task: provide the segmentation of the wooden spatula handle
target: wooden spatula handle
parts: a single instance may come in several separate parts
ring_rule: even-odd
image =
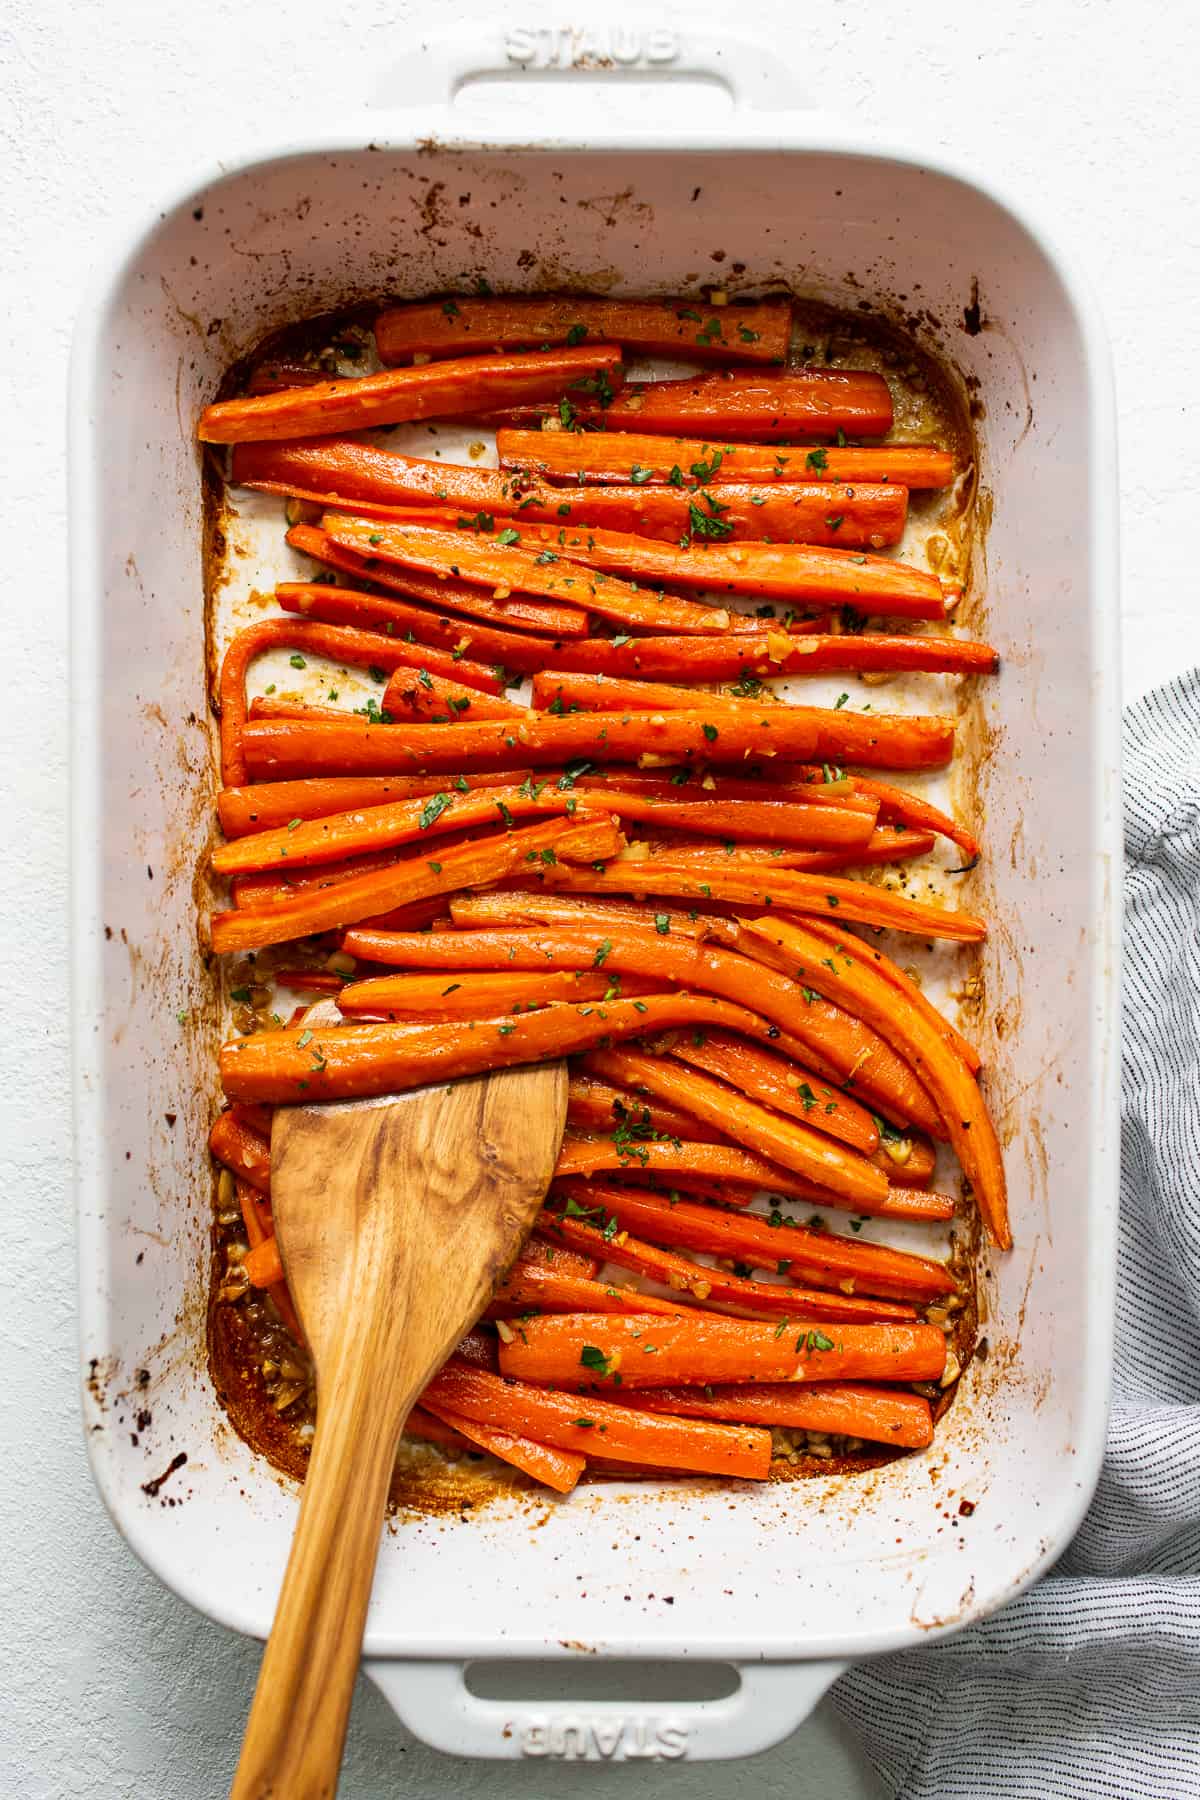
[[[262,1662],[230,1800],[330,1800],[335,1794],[387,1498],[401,1428],[418,1383],[407,1394],[381,1393],[377,1371],[365,1360],[335,1373],[338,1403],[320,1410],[296,1531],[272,1631]]]

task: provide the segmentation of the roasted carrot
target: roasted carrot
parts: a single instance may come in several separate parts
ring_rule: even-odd
[[[301,992],[336,994],[345,986],[347,977],[333,972],[300,968],[278,968],[272,973],[277,986]]]
[[[918,1323],[831,1324],[829,1332],[801,1318],[778,1325],[696,1312],[686,1317],[659,1320],[618,1315],[561,1315],[527,1320],[521,1334],[500,1345],[501,1376],[573,1387],[577,1393],[607,1385],[613,1390],[722,1382],[854,1379],[904,1381],[939,1379],[945,1367],[946,1343],[940,1329]]]
[[[218,796],[218,815],[224,835],[230,839],[287,825],[294,817],[302,820],[317,819],[358,808],[369,808],[415,797],[430,797],[446,785],[438,776],[424,777],[374,777],[324,778],[226,788]],[[531,770],[485,771],[456,778],[455,792],[522,784],[531,774]]]
[[[338,720],[347,717],[351,709],[343,707],[322,705],[276,695],[268,696],[255,696],[249,703],[246,714],[249,719],[312,719]]]
[[[268,1204],[257,1190],[244,1180],[237,1180],[236,1192],[246,1231],[251,1256],[268,1243],[274,1244],[273,1225]],[[277,1279],[265,1285],[280,1317],[297,1342],[304,1343],[303,1334],[280,1263]]]
[[[534,1231],[526,1240],[518,1256],[514,1269],[520,1265],[531,1264],[540,1269],[590,1279],[595,1277],[599,1264],[595,1257],[582,1254],[568,1248],[557,1238],[548,1238]],[[493,1361],[487,1366],[494,1366],[494,1354]]]
[[[229,1098],[282,1103],[347,1098],[400,1091],[433,1081],[581,1053],[603,1039],[614,1041],[678,1026],[702,1029],[711,1026],[761,1033],[761,1022],[739,1008],[708,997],[674,994],[581,1007],[562,1005],[491,1021],[473,1032],[459,1024],[356,1023],[314,1033],[293,1029],[258,1034],[226,1044],[219,1053],[222,1081]]]
[[[376,347],[384,364],[400,364],[419,354],[435,357],[491,350],[541,347],[552,344],[602,340],[645,354],[675,355],[699,362],[782,363],[787,356],[791,318],[790,301],[736,302],[721,308],[687,299],[629,299],[535,295],[503,296],[409,303],[384,310],[375,321]]]
[[[931,833],[908,832],[899,827],[884,827],[874,831],[866,841],[847,849],[803,850],[780,844],[737,842],[727,837],[721,844],[726,861],[742,868],[757,866],[765,870],[786,869],[812,872],[832,871],[904,861],[929,853],[937,841]],[[677,867],[710,866],[714,852],[712,840],[680,831],[648,837],[648,826],[643,826],[640,835],[630,841],[621,858],[633,861],[658,858]]]
[[[770,776],[753,774],[743,777],[720,771],[678,769],[671,775],[655,775],[627,769],[585,770],[573,776],[579,790],[604,792],[610,786],[679,804],[734,800],[795,805],[810,804],[866,813],[876,822],[878,802],[856,792],[856,778],[841,776],[815,783],[775,779],[771,762],[766,763]]]
[[[219,1114],[210,1130],[208,1145],[211,1156],[262,1193],[270,1190],[270,1142],[245,1122],[245,1108],[233,1107]]]
[[[725,1142],[724,1135],[679,1109],[661,1101],[650,1104],[625,1089],[577,1071],[571,1071],[568,1084],[568,1126],[577,1132],[588,1134],[611,1134],[620,1131],[633,1138],[650,1135],[672,1136],[699,1142]]]
[[[538,790],[513,786],[487,788],[461,793],[449,785],[432,795],[392,801],[382,805],[338,813],[307,821],[291,821],[281,829],[261,831],[218,847],[210,858],[215,873],[226,875],[254,870],[277,869],[282,860],[290,869],[337,862],[349,857],[483,825],[510,824],[512,819],[542,815],[555,816],[579,810],[580,817],[611,811],[602,797],[580,796],[572,806],[570,794],[550,784],[539,784]]]
[[[253,369],[245,385],[245,394],[250,395],[270,394],[291,388],[325,385],[331,378],[331,371],[313,367],[287,358],[272,358]]]
[[[711,800],[706,794],[682,801],[676,788],[669,799],[613,784],[591,787],[578,792],[578,804],[606,809],[626,821],[731,841],[753,840],[770,845],[837,850],[865,850],[872,839],[872,816],[868,813],[825,807],[777,803],[766,796],[758,802]]]
[[[603,1208],[598,1209],[600,1224],[582,1216],[588,1210],[573,1202],[576,1212],[543,1216],[546,1231],[556,1228],[566,1243],[581,1249],[595,1243],[608,1261],[711,1306],[739,1306],[761,1316],[811,1317],[854,1323],[914,1320],[914,1308],[903,1304],[815,1290],[801,1290],[790,1284],[759,1282],[693,1260],[603,1225]],[[598,1310],[638,1310],[606,1307]]]
[[[703,435],[720,444],[725,440],[785,440],[811,433],[833,437],[838,430],[853,435],[884,435],[894,423],[891,393],[883,376],[858,370],[806,369],[785,374],[725,373],[680,380],[629,383],[607,403],[589,399],[571,400],[565,423],[595,425],[652,434]],[[503,426],[550,414],[551,408],[517,402],[491,411]]]
[[[283,1266],[276,1238],[273,1234],[264,1238],[246,1254],[242,1261],[242,1268],[251,1286],[268,1288],[284,1282]]]
[[[856,786],[860,792],[878,799],[881,817],[898,821],[910,827],[931,830],[949,838],[963,849],[968,859],[978,859],[982,853],[980,844],[973,833],[939,809],[923,799],[891,784],[864,776],[855,776]]]
[[[285,444],[253,443],[235,447],[232,480],[254,490],[289,495],[329,509],[347,509],[373,519],[413,518],[412,508],[457,508],[448,521],[464,529],[492,530],[496,517],[557,525],[569,518],[573,525],[593,525],[674,544],[697,529],[702,536],[716,525],[723,540],[778,540],[879,549],[900,541],[907,513],[907,490],[902,486],[876,483],[847,486],[824,481],[786,487],[726,483],[719,494],[637,484],[578,489],[568,501],[560,489],[539,486],[527,477],[470,466],[408,457],[348,439],[317,439]]]
[[[463,1437],[557,1492],[569,1493],[577,1483],[585,1467],[584,1455],[535,1442],[524,1436],[482,1421],[470,1419],[445,1406],[427,1390],[422,1397],[422,1410],[439,1419]]]
[[[815,1287],[922,1303],[954,1291],[954,1274],[936,1261],[824,1230],[809,1229],[776,1212],[769,1215],[719,1207],[697,1201],[669,1200],[663,1194],[609,1183],[568,1181],[559,1184],[551,1204],[556,1210],[571,1200],[585,1207],[600,1207],[623,1227],[655,1243],[731,1258]]]
[[[770,1465],[771,1441],[768,1430],[673,1419],[664,1415],[637,1412],[590,1396],[585,1406],[570,1394],[557,1393],[470,1368],[453,1359],[432,1379],[421,1399],[424,1405],[431,1399],[462,1417],[476,1417],[494,1426],[537,1431],[539,1440],[587,1456],[596,1444],[607,1454],[652,1466],[755,1479],[765,1478]],[[570,1318],[605,1317],[601,1315],[566,1315]]]
[[[666,913],[601,908],[594,917],[566,903],[572,897],[516,894],[478,896],[478,916],[489,922],[469,931],[393,934],[363,927],[348,933],[343,943],[349,954],[400,966],[446,969],[509,969],[588,968],[600,964],[607,972],[642,976],[709,993],[762,1014],[775,1028],[795,1035],[808,1054],[888,1115],[940,1131],[940,1119],[910,1070],[880,1036],[784,974],[755,965],[746,956],[687,936],[690,920]],[[460,898],[451,903],[456,923],[469,917],[474,903]],[[549,929],[512,929],[545,923]]]
[[[515,591],[563,602],[646,631],[720,634],[729,631],[731,620],[725,609],[646,590],[572,558],[569,550],[556,548],[560,534],[550,526],[546,548],[539,545],[532,551],[520,547],[521,534],[512,526],[493,536],[450,530],[421,522],[369,520],[334,512],[324,514],[322,528],[336,546],[438,577],[450,576],[490,588],[498,599]]]
[[[201,441],[220,443],[284,439],[333,434],[408,421],[469,414],[500,404],[523,405],[557,395],[577,380],[603,373],[609,382],[619,379],[621,358],[617,347],[597,344],[524,355],[483,356],[282,390],[277,393],[218,402],[204,409],[196,433]]]
[[[978,1074],[982,1063],[978,1053],[949,1020],[929,1001],[915,981],[878,946],[868,943],[851,933],[841,932],[821,921],[811,920],[806,927],[815,935],[824,938],[844,954],[852,957],[877,970],[901,990],[912,1004],[959,1054],[972,1075]]]
[[[842,483],[893,483],[911,489],[948,487],[954,477],[953,453],[922,445],[852,446],[775,446],[675,438],[624,432],[529,431],[502,428],[497,434],[497,451],[502,469],[527,472],[552,482],[627,483],[636,469],[638,481],[651,485],[682,483],[710,486],[736,482],[791,484],[824,481]]]
[[[934,1438],[930,1401],[915,1393],[852,1382],[719,1385],[711,1391],[690,1387],[639,1390],[624,1402],[636,1409],[852,1437],[900,1448],[925,1448]]]
[[[343,927],[396,907],[466,886],[486,885],[524,868],[531,857],[541,867],[556,856],[574,855],[573,838],[581,855],[603,855],[602,843],[619,839],[613,828],[600,823],[578,824],[568,819],[493,834],[444,851],[438,859],[419,853],[321,889],[255,908],[215,914],[211,923],[212,948],[218,953],[261,948],[332,928]]]
[[[976,1083],[960,1054],[899,987],[877,970],[835,948],[802,926],[766,918],[746,924],[748,941],[758,941],[764,959],[785,967],[836,1002],[847,1004],[884,1036],[915,1070],[940,1109],[945,1129],[972,1187],[981,1216],[992,1240],[1003,1250],[1011,1247],[1004,1166],[995,1130]]]
[[[338,1002],[346,1016],[400,1019],[489,1019],[528,1012],[552,1003],[581,1003],[618,997],[627,998],[665,990],[667,984],[630,979],[624,982],[597,970],[523,974],[501,971],[463,974],[457,978],[411,974],[370,978],[342,988]]]
[[[690,1038],[681,1038],[671,1046],[670,1055],[723,1080],[764,1105],[804,1121],[870,1156],[879,1146],[880,1133],[869,1111],[810,1069],[800,1068],[761,1046],[752,1045],[740,1037],[709,1033],[700,1045]]]
[[[259,911],[266,907],[333,889],[369,872],[393,868],[399,859],[396,851],[385,850],[352,857],[340,862],[288,872],[286,862],[277,869],[234,875],[230,882],[231,897],[237,909]],[[441,849],[449,849],[449,844],[443,842]]]
[[[667,1315],[677,1314],[688,1310],[683,1304],[642,1292],[630,1285],[621,1286],[541,1267],[535,1263],[523,1263],[516,1266],[497,1293],[487,1310],[487,1317],[507,1320],[528,1311],[603,1312],[610,1311]]]
[[[525,708],[502,697],[483,695],[459,682],[436,675],[425,669],[396,669],[385,686],[381,710],[395,719],[403,719],[406,715],[436,723],[448,723],[468,715],[475,719],[517,718],[523,715]]]
[[[644,904],[620,899],[554,894],[527,888],[507,888],[479,894],[455,896],[449,904],[455,924],[471,931],[509,924],[540,925],[601,932],[614,923],[644,935],[651,925],[660,932],[659,914],[649,915]],[[662,914],[667,931],[699,943],[711,937],[725,948],[736,948],[738,924],[711,911],[667,909]]]

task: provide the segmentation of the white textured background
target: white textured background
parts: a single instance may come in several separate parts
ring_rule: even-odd
[[[312,0],[75,0],[9,0],[0,21],[0,295],[4,654],[0,724],[2,963],[10,1031],[0,1067],[0,1355],[0,1795],[5,1800],[205,1800],[225,1793],[258,1653],[187,1611],[139,1568],[115,1536],[90,1487],[77,1420],[65,977],[66,653],[63,415],[69,336],[86,274],[117,229],[222,149],[302,135],[307,121],[349,115],[381,70],[401,64],[419,37],[438,28],[434,8],[349,0],[344,11]],[[949,148],[1049,214],[1100,290],[1114,343],[1121,430],[1127,693],[1134,696],[1200,655],[1194,551],[1200,452],[1200,11],[1193,1],[1009,0],[985,7],[941,0],[829,0],[810,8],[745,0],[739,9],[696,3],[637,14],[695,26],[736,16],[780,47],[823,108]],[[880,1792],[825,1715],[782,1748],[746,1765],[598,1770],[457,1764],[412,1744],[365,1685],[353,1721],[343,1793],[350,1800],[623,1792],[629,1786],[674,1797],[820,1795],[826,1800]],[[606,10],[592,0],[576,15],[533,4],[506,22],[587,22]],[[483,0],[458,0],[453,21],[494,16]]]

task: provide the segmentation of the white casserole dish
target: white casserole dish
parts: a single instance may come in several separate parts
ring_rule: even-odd
[[[193,886],[215,782],[208,725],[195,416],[227,365],[278,324],[377,295],[446,291],[483,272],[497,288],[566,285],[669,291],[712,277],[714,251],[814,298],[908,310],[921,340],[957,366],[979,402],[982,481],[990,494],[987,631],[1008,671],[982,695],[993,759],[984,767],[987,945],[989,1091],[1008,1149],[1017,1250],[986,1271],[988,1359],[973,1363],[933,1448],[864,1478],[753,1488],[599,1486],[549,1508],[397,1521],[384,1540],[367,1629],[367,1665],[411,1730],[445,1751],[484,1756],[736,1756],[769,1746],[795,1727],[848,1660],[946,1634],[1000,1606],[1053,1561],[1071,1536],[1098,1474],[1107,1402],[1117,1173],[1119,817],[1114,446],[1106,346],[1094,309],[1044,234],[989,188],[942,164],[798,113],[734,111],[694,134],[648,126],[644,89],[632,125],[583,122],[568,141],[461,123],[446,104],[384,127],[377,117],[211,173],[130,240],[78,326],[71,405],[73,639],[75,1084],[85,1424],[96,1478],[119,1530],[167,1585],[217,1621],[265,1636],[286,1557],[297,1497],[226,1425],[207,1377],[204,1336],[210,1196],[204,1141],[214,1102],[216,1029],[198,948]],[[722,1701],[481,1701],[463,1683],[464,1664],[483,1658],[570,1660],[584,1655],[738,1665],[741,1687]],[[616,65],[701,68],[744,95],[789,91],[772,58],[635,31],[611,46]],[[453,45],[440,65],[417,63],[410,84],[458,83],[468,63]],[[963,329],[976,284],[987,327]],[[514,34],[509,61],[529,62],[528,34]],[[157,1494],[143,1485],[185,1454]],[[470,65],[506,64],[472,44]]]

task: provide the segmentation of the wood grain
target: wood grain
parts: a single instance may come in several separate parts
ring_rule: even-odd
[[[389,1482],[404,1421],[419,1392],[504,1279],[530,1228],[552,1174],[565,1122],[567,1083],[565,1064],[505,1070],[376,1102],[276,1110],[272,1135],[272,1196],[276,1234],[317,1375],[317,1427],[297,1528],[232,1790],[232,1800],[327,1800],[335,1791]]]

